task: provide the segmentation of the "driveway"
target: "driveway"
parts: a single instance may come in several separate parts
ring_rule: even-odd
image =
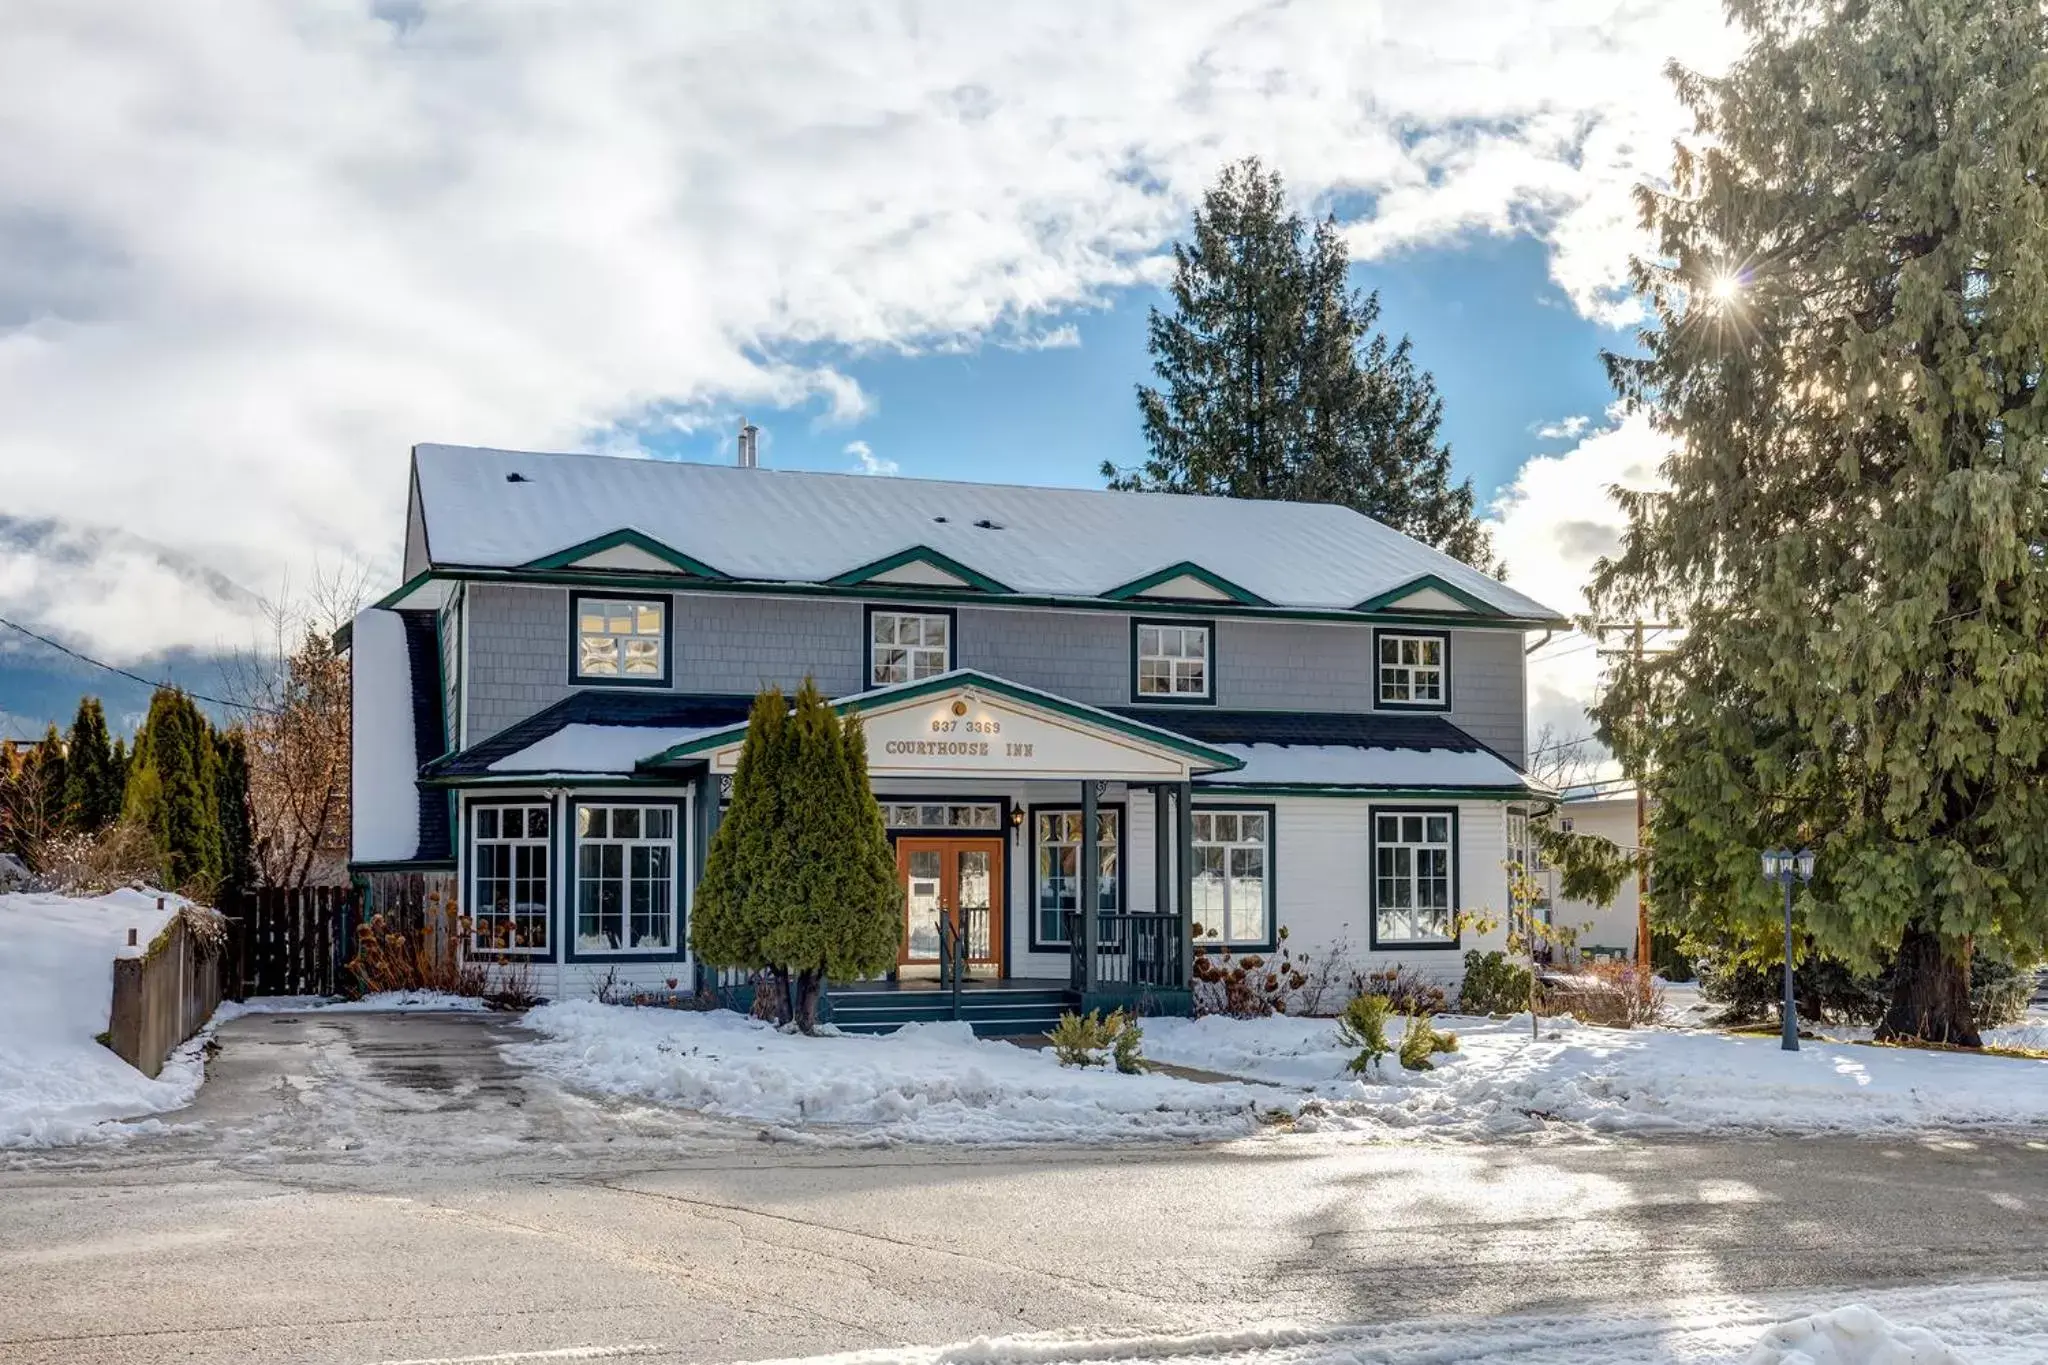
[[[1163,1332],[1221,1330],[1253,1321],[1359,1322],[1603,1308],[1677,1315],[1738,1296],[1815,1285],[1832,1304],[1865,1287],[2035,1276],[2048,1261],[2048,1146],[2021,1141],[1887,1143],[1840,1140],[1375,1146],[1293,1137],[1167,1150],[819,1150],[763,1138],[755,1128],[572,1094],[505,1059],[523,1032],[503,1016],[250,1015],[224,1027],[212,1078],[174,1132],[18,1160],[0,1174],[0,1359],[12,1362],[368,1362],[632,1357],[681,1361],[788,1356],[1057,1328]]]

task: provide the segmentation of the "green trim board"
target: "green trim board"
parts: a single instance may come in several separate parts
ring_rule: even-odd
[[[623,528],[538,558],[522,566],[531,569],[556,569],[572,567],[585,558],[620,547],[636,549],[668,564],[690,577],[713,580],[728,580],[730,576],[635,529]]]
[[[1104,592],[1101,596],[1106,599],[1120,601],[1138,598],[1155,587],[1182,577],[1192,578],[1221,593],[1231,600],[1243,605],[1270,606],[1266,599],[1191,561],[1181,561]]]
[[[1193,788],[1198,798],[1204,793],[1211,793],[1381,800],[1442,800],[1515,802],[1555,800],[1529,788],[1437,787],[1419,786],[1381,787],[1302,783],[1251,783],[1213,782],[1197,779]]]
[[[1503,617],[1501,610],[1436,574],[1423,574],[1387,591],[1366,599],[1352,607],[1353,612],[1368,613],[1380,611],[1418,592],[1433,590],[1450,597],[1474,612],[1487,617]],[[1456,613],[1438,613],[1439,617],[1460,615]]]
[[[916,545],[826,579],[825,586],[854,587],[871,584],[872,580],[895,569],[920,562],[963,581],[968,587],[957,588],[935,585],[873,585],[890,587],[909,586],[920,592],[950,592],[975,591],[1010,595],[1012,590],[1005,585],[949,556],[923,545]]]
[[[849,600],[893,599],[919,601],[963,590],[870,582],[852,585],[743,579],[698,579],[679,574],[670,581],[657,574],[629,575],[611,571],[563,569],[544,570],[451,564],[423,572],[373,605],[392,607],[430,580],[508,583],[541,586],[576,586],[646,590],[666,586],[677,592],[809,597]],[[1385,624],[1409,624],[1439,628],[1454,623],[1462,628],[1526,631],[1569,627],[1568,617],[1463,616],[1447,617],[1445,613],[1371,612],[1349,609],[1249,605],[1232,602],[1181,602],[1168,599],[1145,599],[1141,608],[1150,615],[1226,616],[1258,619],[1357,623],[1362,615]],[[990,591],[1000,605],[1082,611],[1129,612],[1132,603],[1100,598]]]
[[[858,714],[940,693],[969,688],[1056,713],[1173,751],[1224,772],[1241,768],[1244,761],[1224,751],[1193,741],[1168,729],[1143,723],[999,678],[969,670],[956,670],[914,683],[873,690],[830,702],[839,715]],[[694,738],[641,762],[643,770],[695,759],[744,739],[747,722],[740,722]]]

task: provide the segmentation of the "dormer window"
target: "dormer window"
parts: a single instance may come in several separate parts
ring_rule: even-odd
[[[1380,631],[1375,633],[1376,669],[1376,703],[1383,708],[1429,710],[1449,710],[1450,704],[1448,677],[1448,636],[1440,632],[1410,632]]]
[[[571,673],[574,683],[666,686],[669,672],[668,600],[664,597],[573,593],[571,611],[573,631]]]
[[[868,612],[868,636],[869,686],[875,687],[894,686],[942,674],[953,667],[953,616],[952,612],[871,607]]]

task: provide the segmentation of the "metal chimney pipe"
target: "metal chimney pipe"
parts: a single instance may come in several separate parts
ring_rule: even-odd
[[[739,433],[737,461],[739,468],[758,468],[758,427],[743,420]]]

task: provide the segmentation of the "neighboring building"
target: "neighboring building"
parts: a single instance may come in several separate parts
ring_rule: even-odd
[[[1247,951],[1349,941],[1362,963],[1401,960],[1447,978],[1459,971],[1458,911],[1504,909],[1508,812],[1552,794],[1525,773],[1525,634],[1564,624],[1555,611],[1395,531],[1336,506],[788,472],[620,458],[419,446],[413,456],[403,583],[352,627],[356,698],[354,860],[357,871],[450,870],[480,939],[532,959],[545,994],[584,995],[602,978],[648,984],[695,975],[687,949],[689,904],[758,687],[812,678],[867,726],[871,774],[907,888],[900,979],[932,975],[942,914],[965,926],[976,975],[1107,999],[1144,992],[1168,1007],[1184,1004],[1193,939]]]
[[[1639,899],[1636,878],[1626,876],[1614,901],[1606,907],[1553,895],[1552,922],[1577,929],[1580,953],[1633,958],[1636,950]],[[1638,845],[1636,790],[1631,782],[1566,789],[1553,818],[1561,824],[1568,819],[1571,832],[1607,839],[1625,851],[1633,851]],[[1545,873],[1547,882],[1555,882],[1555,873]]]

